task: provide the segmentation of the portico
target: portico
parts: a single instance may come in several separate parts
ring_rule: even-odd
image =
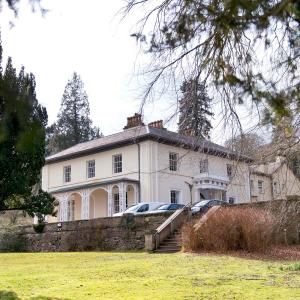
[[[128,207],[139,202],[139,185],[137,181],[133,180],[119,180],[105,183],[97,183],[87,186],[78,186],[67,189],[63,191],[53,191],[52,194],[59,202],[58,211],[58,221],[62,222],[65,221],[82,220],[105,217],[110,217],[115,213],[124,211]]]
[[[225,176],[221,176],[211,175],[207,173],[202,173],[194,178],[195,196],[196,202],[205,199],[226,200],[226,194],[228,185],[230,181],[229,177]]]

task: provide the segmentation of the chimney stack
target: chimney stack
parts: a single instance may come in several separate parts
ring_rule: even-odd
[[[144,126],[144,123],[142,121],[142,115],[138,113],[135,113],[134,116],[128,117],[127,118],[127,125],[123,128],[124,130],[135,127],[140,126]]]
[[[166,129],[163,127],[163,120],[156,120],[158,121],[154,121],[148,124],[148,126],[156,128]]]

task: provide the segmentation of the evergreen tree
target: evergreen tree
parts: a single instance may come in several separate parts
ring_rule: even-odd
[[[75,145],[75,144],[87,141],[100,137],[101,135],[99,128],[92,126],[92,122],[90,118],[90,111],[88,97],[86,92],[84,89],[84,85],[79,75],[74,71],[72,79],[68,81],[63,94],[60,111],[57,122],[47,128],[47,149],[48,153],[54,153]]]
[[[54,199],[49,195],[38,188],[40,180],[40,173],[41,169],[44,164],[45,146],[45,128],[47,121],[47,114],[46,109],[39,104],[36,98],[35,88],[36,84],[33,74],[26,74],[22,66],[18,76],[12,64],[11,58],[9,57],[5,71],[0,70],[0,210],[11,209],[22,209],[32,214],[38,214],[41,222],[43,214],[52,214],[54,207]],[[41,201],[47,205],[37,205]],[[32,202],[33,196],[35,205],[33,207]],[[1,44],[0,45],[0,54],[2,53]]]
[[[125,14],[138,12],[141,16],[132,36],[140,42],[144,52],[151,56],[148,67],[144,71],[150,79],[145,91],[145,100],[150,97],[161,84],[167,81],[172,88],[177,91],[178,78],[202,76],[212,85],[220,96],[216,101],[223,105],[224,116],[229,113],[230,118],[236,121],[236,125],[240,127],[238,108],[242,103],[250,113],[253,106],[261,110],[257,116],[257,123],[261,122],[261,116],[265,116],[265,121],[272,122],[278,122],[283,117],[299,114],[300,92],[300,79],[299,75],[300,51],[300,0],[253,0],[249,1],[207,0],[170,1],[144,0],[127,0],[127,4],[124,8]]]
[[[211,111],[211,100],[208,96],[206,90],[205,85],[196,79],[189,79],[191,80],[184,81],[181,87],[182,97],[180,101],[179,112],[179,133],[184,134],[190,134],[198,137],[205,138],[209,138],[209,134],[212,127],[210,120],[209,119],[214,115]]]

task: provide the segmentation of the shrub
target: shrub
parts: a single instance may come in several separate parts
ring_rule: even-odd
[[[223,251],[235,250],[258,251],[262,252],[266,250],[270,244],[274,243],[274,231],[276,228],[276,221],[273,215],[267,211],[255,208],[249,208],[221,207],[213,214],[206,221],[197,231],[194,226],[194,225],[198,220],[184,226],[182,233],[182,241],[184,250],[189,251],[197,251],[201,250],[212,251]]]
[[[38,222],[37,224],[33,224],[33,228],[36,233],[42,233],[44,230],[46,224],[43,222]]]

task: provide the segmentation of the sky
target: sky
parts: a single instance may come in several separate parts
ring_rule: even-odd
[[[91,117],[95,125],[99,126],[104,135],[112,134],[121,130],[126,124],[126,118],[139,111],[141,100],[146,84],[146,79],[140,74],[144,67],[149,61],[150,57],[141,53],[135,39],[130,36],[138,19],[142,15],[142,11],[123,19],[120,10],[125,4],[124,0],[103,1],[95,0],[42,0],[41,5],[50,11],[43,17],[40,12],[32,12],[27,0],[23,0],[17,18],[4,6],[1,13],[0,24],[1,36],[5,62],[8,56],[12,57],[14,66],[18,69],[24,64],[26,72],[31,72],[35,75],[37,84],[37,99],[47,108],[50,125],[55,121],[60,108],[61,99],[65,85],[75,71],[82,77],[90,103]],[[173,111],[172,103],[176,102],[170,93],[154,103],[150,103],[145,107],[144,118],[145,123],[160,119],[167,120]],[[212,139],[217,142],[222,143],[223,132],[219,124],[219,117],[217,113],[213,122],[215,129],[212,134]],[[176,130],[176,117],[166,125],[170,130]]]
[[[27,1],[23,1],[18,17],[14,18],[13,13],[4,7],[0,19],[2,44],[4,49],[4,63],[8,56],[12,57],[14,66],[18,69],[24,64],[26,72],[31,72],[35,75],[37,84],[37,95],[39,102],[47,108],[50,124],[55,121],[60,108],[61,99],[65,85],[75,71],[80,75],[85,85],[85,89],[89,97],[91,117],[94,122],[105,135],[119,131],[126,125],[126,118],[139,110],[141,96],[146,85],[138,74],[140,69],[137,64],[139,50],[134,39],[129,36],[132,32],[134,21],[129,18],[123,20],[119,11],[125,5],[123,0],[106,1],[104,6],[102,1],[56,0],[42,1],[42,6],[50,10],[44,17],[38,12],[32,13]],[[145,123],[165,118],[165,109],[150,104],[145,111]],[[10,24],[11,20],[14,24],[13,28]]]

